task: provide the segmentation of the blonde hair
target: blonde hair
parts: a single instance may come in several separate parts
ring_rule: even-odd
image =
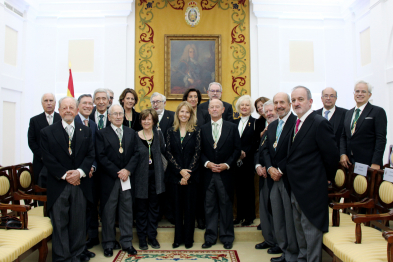
[[[188,110],[190,113],[190,118],[187,123],[186,127],[186,131],[188,132],[192,132],[195,130],[196,122],[196,115],[194,110],[191,105],[191,104],[186,101],[182,101],[178,106],[175,112],[174,122],[173,125],[174,131],[176,131],[179,129],[180,125],[179,116],[179,112],[184,105]]]
[[[235,107],[236,111],[240,113],[240,106],[242,102],[248,100],[250,104],[251,109],[250,109],[252,114],[255,110],[254,104],[250,96],[248,95],[244,95],[239,98],[238,99]]]

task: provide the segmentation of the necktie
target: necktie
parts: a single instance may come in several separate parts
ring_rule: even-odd
[[[297,134],[298,130],[301,120],[299,119],[297,119],[295,129],[295,136]]]
[[[359,108],[355,110],[355,116],[353,121],[351,125],[351,133],[352,135],[355,131],[357,122],[360,115],[360,110]]]
[[[211,125],[213,125],[213,134],[214,146],[214,150],[217,146],[218,138],[218,123],[215,122]]]
[[[88,126],[88,124],[89,120],[87,119],[84,120],[84,125],[87,126]]]
[[[53,124],[52,116],[53,117],[52,115],[48,115],[47,120],[48,120],[48,124],[51,125]]]
[[[116,131],[117,135],[119,139],[120,142],[122,139],[122,132],[120,128],[117,128]]]
[[[324,116],[328,121],[329,119],[328,118],[328,114],[331,112],[328,110],[326,111],[325,112],[325,116]]]
[[[70,125],[69,124],[66,128],[66,131],[69,137],[70,142],[71,141],[73,137],[74,132],[73,131],[73,127]]]
[[[278,142],[283,129],[283,127],[284,121],[282,120],[280,120],[276,131],[276,141]]]
[[[99,115],[99,119],[98,128],[101,129],[104,127],[104,122],[103,121],[104,115]]]

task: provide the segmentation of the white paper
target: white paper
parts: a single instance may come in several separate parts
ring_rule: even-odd
[[[384,171],[384,175],[383,180],[388,181],[393,183],[393,170],[392,168],[388,168],[386,167]]]
[[[121,183],[122,189],[122,191],[125,191],[131,189],[131,186],[129,176],[126,181],[124,181],[119,178]]]
[[[354,171],[355,174],[361,175],[366,177],[367,175],[367,173],[368,165],[355,162],[355,166]]]

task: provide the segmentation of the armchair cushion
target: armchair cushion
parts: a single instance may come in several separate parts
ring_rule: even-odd
[[[360,244],[351,243],[339,245],[335,246],[334,250],[334,254],[343,261],[350,262],[387,262],[387,256],[386,252],[387,244],[385,240],[381,236],[381,232],[379,232],[379,240],[376,239],[371,242],[366,240],[364,243]]]

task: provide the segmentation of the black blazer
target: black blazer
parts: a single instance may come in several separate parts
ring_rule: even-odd
[[[295,196],[303,212],[312,224],[323,232],[327,232],[329,223],[328,210],[328,193],[327,180],[333,181],[339,160],[339,152],[336,145],[332,126],[325,118],[313,111],[305,120],[293,141],[294,131],[294,127],[290,133],[290,139],[288,145],[288,151],[286,164],[286,168],[282,170],[284,174],[287,174],[291,189]]]
[[[95,157],[94,147],[92,139],[91,129],[75,121],[75,129],[73,137],[75,149],[71,156],[68,150],[68,142],[63,134],[65,131],[62,125],[62,121],[58,121],[52,125],[41,130],[41,146],[43,162],[48,171],[47,184],[47,194],[48,198],[47,207],[49,211],[66,186],[68,182],[61,178],[70,170],[82,169],[86,175],[86,177],[82,178],[79,185],[88,201],[93,202],[90,183],[89,173]]]
[[[37,185],[39,174],[43,166],[41,149],[40,144],[40,131],[49,125],[47,121],[45,112],[42,113],[31,118],[28,131],[28,143],[29,147],[33,153],[33,164],[34,180]],[[61,120],[59,113],[54,112],[53,124]]]
[[[210,122],[201,127],[201,136],[202,140],[201,147],[201,154],[202,166],[208,161],[218,164],[225,163],[229,165],[231,169],[222,171],[220,175],[227,193],[233,202],[234,186],[234,179],[232,170],[240,156],[241,150],[241,142],[238,130],[236,125],[228,121],[223,120],[221,135],[216,148],[213,147],[214,142],[212,134],[212,126]],[[207,188],[214,173],[209,169],[203,167],[205,174],[205,187]]]
[[[159,121],[159,126],[161,131],[164,137],[167,132],[168,129],[173,126],[174,118],[175,113],[172,111],[166,110],[165,109],[164,114],[160,122]]]
[[[89,118],[95,122],[95,119],[96,107],[94,107],[91,114],[90,114]],[[107,114],[106,123],[105,127],[109,126],[110,124],[109,118]],[[98,122],[96,122],[97,126],[98,128]]]
[[[194,183],[199,181],[199,163],[201,151],[201,132],[198,127],[192,132],[187,132],[184,138],[182,144],[180,138],[179,129],[175,132],[173,127],[168,129],[166,136],[166,156],[168,160],[168,178],[171,183],[178,184],[182,177],[179,172],[183,169],[187,169],[191,170],[189,183]]]
[[[135,131],[139,131],[142,130],[142,127],[140,123],[140,113],[136,112],[134,108],[132,108],[132,117],[131,126],[129,125],[130,123],[126,118],[126,116],[124,116],[123,125],[124,126],[134,129]]]
[[[253,161],[253,157],[258,145],[254,140],[255,124],[256,119],[251,116],[250,116],[244,128],[243,133],[241,137],[241,150],[245,152],[246,153],[246,157],[242,160],[244,165],[250,165],[252,168]],[[241,119],[242,118],[237,118],[239,119],[234,120],[234,124],[236,125],[238,131],[238,129],[239,123]],[[253,172],[252,175],[254,174]]]
[[[88,124],[92,132],[92,137],[93,145],[95,145],[96,137],[96,133],[98,130],[97,124],[93,121],[94,120],[89,119],[89,124]],[[77,114],[74,120],[84,125],[84,124],[81,119],[79,115],[80,114]],[[96,158],[93,163],[93,165],[96,169],[97,167],[97,165]]]
[[[332,124],[335,137],[338,149],[339,147],[340,149],[340,141],[342,133],[344,127],[344,123],[345,115],[348,110],[343,108],[337,107],[337,105],[334,113],[330,119],[329,122]],[[319,114],[323,116],[322,114],[323,110],[323,108],[320,109],[315,111]]]
[[[134,130],[123,125],[123,134],[122,143],[123,153],[119,152],[120,145],[118,136],[110,124],[105,128],[98,131],[96,138],[96,151],[97,157],[103,168],[100,172],[101,176],[101,208],[103,210],[112,190],[116,180],[119,179],[117,172],[124,168],[124,169],[130,171],[131,191],[134,196],[135,186],[135,171],[139,161],[139,150],[137,142],[138,136]]]
[[[197,108],[197,116],[196,114],[197,120],[197,126],[200,127],[204,125],[204,124],[208,122],[208,119],[210,115],[209,115],[208,111],[200,108]]]
[[[293,113],[289,112],[290,115],[287,120],[285,124],[275,150],[273,146],[276,140],[276,133],[278,125],[280,119],[273,121],[266,132],[266,138],[265,145],[262,149],[260,156],[263,160],[267,171],[271,167],[279,168],[283,173],[282,179],[290,197],[290,188],[288,178],[286,172],[286,164],[288,148],[288,144],[291,138],[291,132],[295,125],[297,118]],[[275,181],[271,178],[269,173],[266,174],[270,179],[267,180],[269,189],[271,189]]]
[[[254,169],[257,164],[259,164],[263,167],[265,167],[265,164],[264,159],[262,153],[263,147],[265,147],[267,133],[265,132],[261,139],[261,141],[259,141],[258,148],[254,154]],[[263,187],[265,179],[263,177],[259,177],[259,192]],[[272,180],[271,184],[274,182],[270,176],[268,174],[267,176],[267,180]]]
[[[232,105],[226,102],[222,101],[224,105],[225,110],[222,116],[223,120],[230,121],[228,122],[233,122],[233,110]],[[201,103],[198,107],[199,110],[199,108],[207,111],[208,113],[208,109],[210,100],[206,101],[208,102]],[[207,122],[210,122],[211,120],[210,114],[209,113],[206,119]]]
[[[358,120],[354,134],[351,136],[351,121],[355,108],[353,108],[346,113],[344,123],[344,129],[342,133],[340,145],[340,154],[346,154],[351,161],[365,164],[371,166],[371,164],[375,164],[383,166],[383,156],[387,142],[386,138],[387,132],[387,118],[385,110],[382,108],[368,103],[365,107]],[[354,157],[351,157],[352,153]]]

